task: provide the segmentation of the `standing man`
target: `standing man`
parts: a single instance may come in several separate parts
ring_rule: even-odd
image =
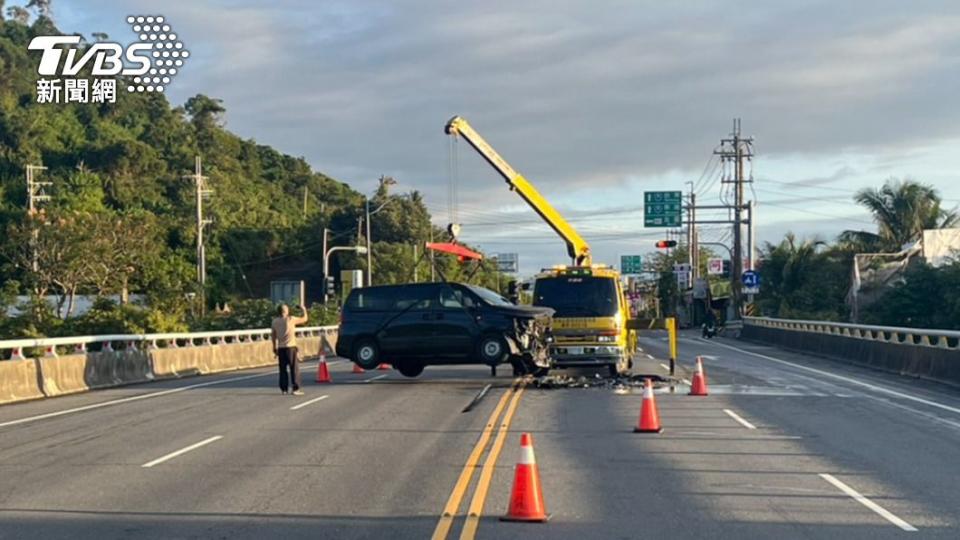
[[[273,320],[271,327],[271,337],[274,353],[278,357],[279,369],[279,385],[283,394],[288,394],[288,381],[292,386],[292,395],[304,395],[300,388],[300,379],[298,361],[298,352],[295,331],[297,325],[305,324],[308,320],[307,312],[303,306],[298,306],[302,313],[301,317],[290,317],[288,305],[280,304],[277,309],[278,317]]]

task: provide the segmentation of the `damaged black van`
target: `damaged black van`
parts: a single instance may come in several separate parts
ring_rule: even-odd
[[[355,288],[349,294],[342,309],[336,351],[339,356],[350,359],[364,369],[373,369],[382,363],[391,364],[405,376],[416,377],[429,365],[456,364],[483,364],[493,367],[509,362],[516,373],[545,374],[551,365],[548,353],[553,310],[549,308],[516,305],[491,290],[476,286],[457,283],[437,282]]]

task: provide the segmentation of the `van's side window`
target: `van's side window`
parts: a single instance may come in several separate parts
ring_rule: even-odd
[[[396,292],[394,298],[394,310],[400,311],[403,310],[424,310],[433,308],[436,302],[431,297],[430,290],[423,287],[400,287]]]
[[[456,309],[471,308],[475,307],[475,302],[469,295],[465,295],[462,291],[448,287],[443,287],[440,291],[440,298],[441,306],[445,309]]]

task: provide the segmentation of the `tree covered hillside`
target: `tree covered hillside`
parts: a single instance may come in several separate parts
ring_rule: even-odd
[[[304,160],[231,133],[223,127],[226,110],[220,100],[199,93],[181,106],[173,106],[162,93],[127,93],[119,81],[116,104],[36,104],[37,52],[26,49],[34,35],[61,33],[40,9],[31,22],[19,7],[0,22],[0,231],[0,279],[4,284],[2,303],[10,304],[13,293],[54,294],[64,301],[58,317],[46,312],[40,302],[29,309],[31,320],[13,324],[7,319],[3,336],[69,332],[70,298],[76,294],[111,295],[125,291],[146,294],[150,309],[125,314],[122,329],[159,330],[206,324],[190,317],[198,312],[195,261],[195,211],[193,173],[195,156],[201,156],[212,195],[205,203],[205,212],[214,221],[207,229],[207,305],[267,296],[269,279],[307,279],[319,294],[323,228],[330,227],[331,245],[355,245],[359,240],[358,219],[363,216],[364,195],[314,169]],[[413,268],[413,247],[431,236],[430,216],[419,193],[392,195],[381,187],[371,205],[387,204],[372,218],[375,283],[410,280]],[[27,215],[26,165],[47,166],[36,178],[53,184],[45,190],[51,197],[35,215]],[[365,268],[365,261],[341,252],[332,261],[333,275],[341,268]],[[457,277],[455,261],[444,261],[450,276]],[[424,261],[417,269],[421,280],[431,272]],[[480,279],[495,284],[496,275],[485,271]],[[39,252],[34,270],[32,244]],[[101,309],[117,311],[121,308],[101,304]],[[38,230],[36,245],[30,241],[34,230]],[[135,315],[143,320],[131,327]]]

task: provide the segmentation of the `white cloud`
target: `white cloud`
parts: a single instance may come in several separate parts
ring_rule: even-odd
[[[441,129],[451,114],[463,114],[523,173],[560,207],[585,210],[628,205],[645,189],[684,189],[684,181],[697,179],[705,161],[734,116],[742,116],[744,129],[757,137],[759,177],[797,180],[836,177],[823,185],[861,185],[883,176],[928,175],[940,183],[958,164],[945,142],[960,138],[960,108],[954,106],[960,87],[960,4],[921,0],[906,3],[895,0],[772,2],[737,11],[718,0],[669,3],[551,1],[456,3],[433,0],[373,0],[165,2],[89,0],[84,9],[62,8],[86,33],[133,10],[163,11],[181,27],[194,58],[170,88],[175,100],[201,93],[225,99],[231,129],[293,154],[306,156],[318,169],[364,188],[383,172],[423,192],[436,210],[445,208],[447,143]],[[472,221],[517,213],[517,199],[480,159],[461,157],[463,208],[473,207]],[[613,255],[632,246],[629,241],[605,240],[597,250]],[[614,230],[614,226],[594,221],[590,231]],[[777,218],[800,217],[785,210]]]

